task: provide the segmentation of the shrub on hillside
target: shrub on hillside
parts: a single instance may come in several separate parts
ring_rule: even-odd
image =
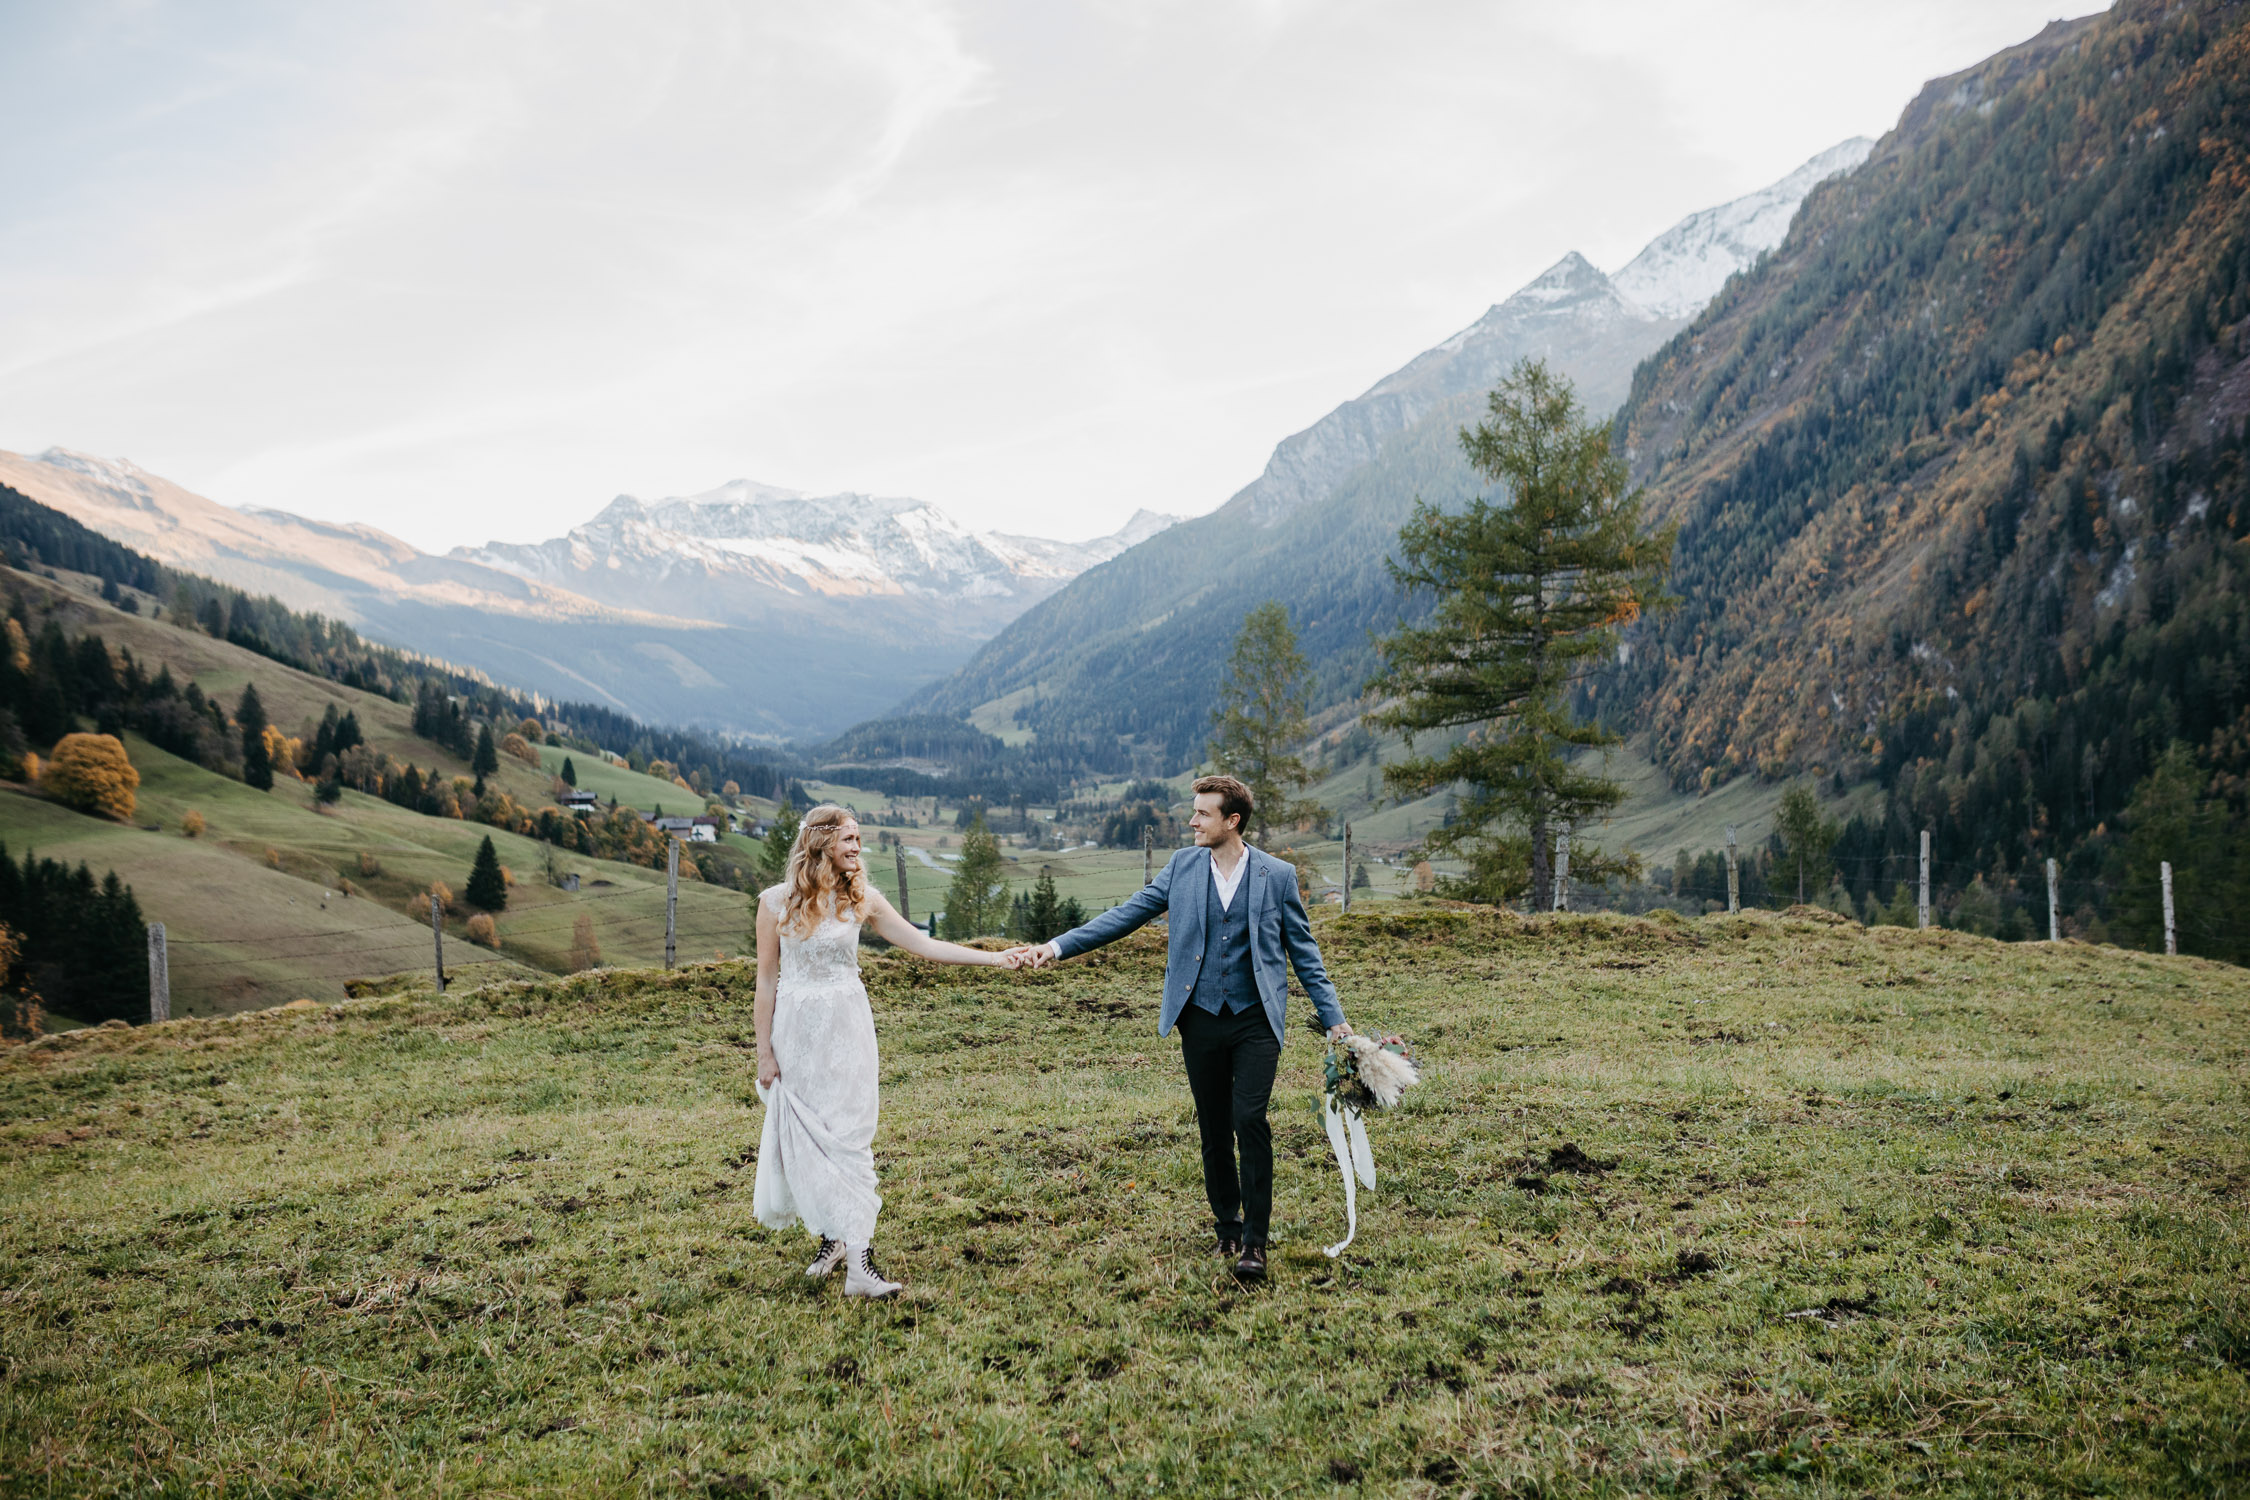
[[[511,733],[503,738],[499,747],[502,753],[536,768],[540,763],[538,753],[523,735],[516,733]]]
[[[204,817],[198,810],[190,809],[182,816],[181,825],[183,835],[191,839],[199,838],[205,830],[207,825]]]
[[[470,917],[467,924],[467,935],[470,942],[496,950],[500,947],[495,922],[489,914],[479,913]]]
[[[124,820],[133,816],[140,777],[127,757],[121,742],[112,735],[76,733],[63,736],[40,775],[40,787],[50,796],[72,808]]]
[[[436,881],[431,884],[428,894],[438,900],[440,912],[451,913],[455,910],[455,899],[449,887],[443,881]]]
[[[543,726],[535,718],[525,717],[519,721],[514,734],[532,744],[542,743],[546,735]]]
[[[374,878],[382,873],[381,861],[371,852],[363,850],[357,855],[357,864],[359,872],[363,878]]]
[[[581,912],[574,920],[570,956],[570,967],[573,972],[599,967],[603,960],[590,914]]]

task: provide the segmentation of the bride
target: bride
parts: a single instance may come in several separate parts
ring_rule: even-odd
[[[902,1289],[876,1271],[870,1244],[881,1203],[871,1148],[878,1121],[878,1052],[870,1005],[858,971],[857,944],[862,925],[909,953],[940,963],[1012,967],[1006,956],[935,940],[906,921],[864,875],[859,825],[848,810],[826,803],[806,813],[789,858],[785,880],[758,898],[755,1018],[758,1090],[765,1107],[752,1209],[760,1223],[779,1230],[801,1221],[821,1242],[806,1275],[818,1279],[844,1265],[846,1297],[881,1298]]]

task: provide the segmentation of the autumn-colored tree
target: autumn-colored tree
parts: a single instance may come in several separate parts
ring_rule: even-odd
[[[546,731],[537,719],[526,717],[519,721],[514,733],[530,743],[534,744],[543,743]]]
[[[0,1040],[17,1042],[33,1040],[42,1033],[45,1019],[38,996],[18,984],[15,969],[22,952],[21,936],[5,924],[0,924]]]
[[[729,803],[736,801],[741,796],[741,789],[737,781],[728,778],[721,787],[721,795]]]
[[[1404,593],[1434,596],[1434,608],[1422,624],[1403,624],[1380,644],[1384,666],[1368,687],[1388,700],[1367,721],[1404,732],[1410,748],[1421,733],[1454,737],[1444,756],[1413,755],[1384,769],[1392,792],[1415,798],[1458,785],[1464,789],[1456,816],[1426,839],[1429,850],[1465,855],[1470,873],[1448,884],[1448,893],[1495,903],[1529,894],[1534,911],[1552,905],[1552,838],[1559,827],[1595,822],[1624,798],[1619,784],[1583,767],[1582,752],[1616,743],[1620,736],[1573,716],[1570,690],[1615,662],[1618,629],[1669,601],[1659,588],[1675,542],[1672,528],[1649,531],[1641,526],[1641,491],[1632,486],[1607,424],[1587,419],[1570,385],[1539,360],[1524,360],[1489,395],[1487,420],[1459,435],[1472,468],[1506,492],[1450,513],[1419,501],[1400,535],[1392,575]],[[1573,853],[1578,878],[1598,882],[1631,866],[1585,845]]]
[[[574,918],[570,955],[570,965],[573,972],[599,967],[603,961],[591,914],[581,912]]]
[[[77,810],[125,820],[133,815],[140,778],[117,737],[104,734],[72,733],[61,738],[40,775],[40,788],[58,801]]]
[[[204,817],[198,810],[190,809],[183,814],[181,825],[184,836],[192,839],[200,837],[205,830],[207,825]]]
[[[471,916],[466,925],[466,934],[470,942],[496,950],[499,946],[496,925],[491,915],[481,912]]]
[[[516,733],[510,733],[499,743],[501,752],[530,766],[537,767],[540,763],[538,753],[524,737]]]
[[[1283,604],[1270,600],[1249,612],[1235,643],[1207,751],[1215,771],[1236,776],[1249,786],[1256,808],[1249,835],[1263,846],[1270,831],[1294,829],[1300,822],[1325,818],[1325,808],[1298,795],[1314,778],[1302,759],[1289,749],[1309,735],[1310,674]]]

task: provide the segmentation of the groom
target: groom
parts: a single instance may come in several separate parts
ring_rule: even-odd
[[[1350,1032],[1315,943],[1292,865],[1245,844],[1241,834],[1255,807],[1250,790],[1232,775],[1197,779],[1191,824],[1196,846],[1179,851],[1141,893],[1021,957],[1035,968],[1103,946],[1168,913],[1169,943],[1158,1034],[1180,1027],[1183,1057],[1198,1116],[1206,1192],[1217,1226],[1218,1254],[1235,1260],[1237,1275],[1253,1279],[1266,1275],[1272,1192],[1271,1132],[1266,1113],[1282,1045],[1287,989],[1285,963],[1293,965],[1331,1039]]]

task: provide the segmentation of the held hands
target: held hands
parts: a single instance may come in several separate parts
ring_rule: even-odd
[[[1058,960],[1052,942],[1033,945],[1020,945],[1005,951],[1001,956],[1003,964],[1011,970],[1040,969]]]

